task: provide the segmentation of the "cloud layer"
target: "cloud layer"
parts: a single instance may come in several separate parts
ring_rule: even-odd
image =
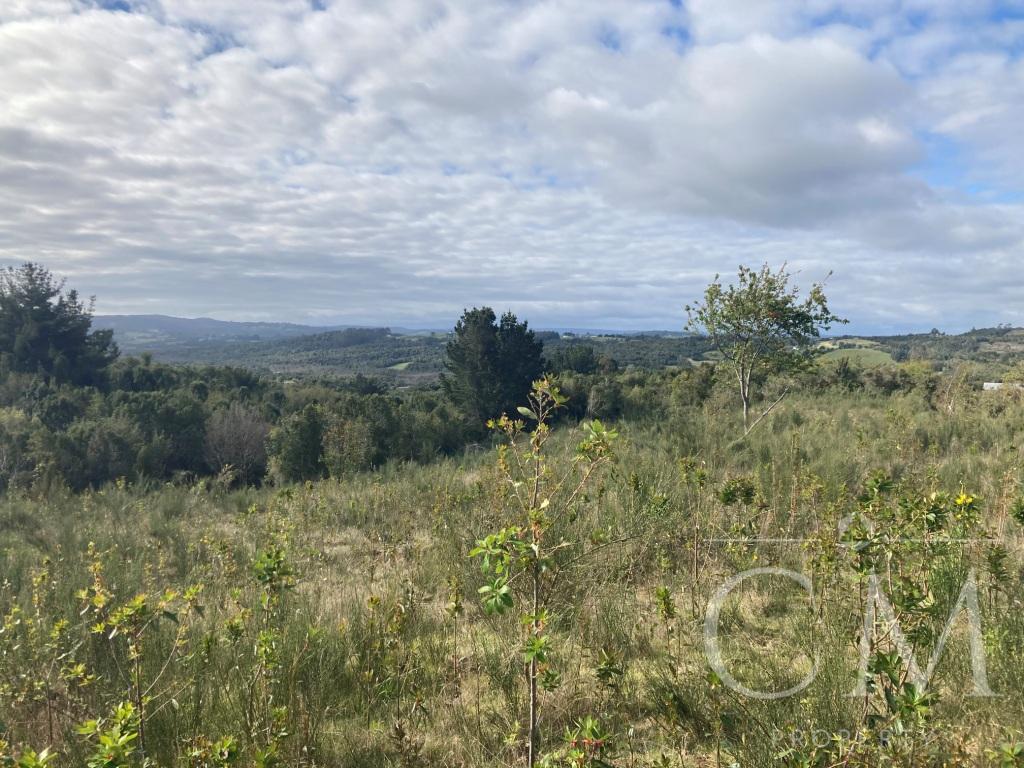
[[[972,0],[587,0],[7,0],[0,8],[0,261],[40,260],[98,298],[98,310],[324,322],[378,322],[426,326],[450,323],[464,305],[510,307],[542,326],[680,327],[682,308],[716,272],[730,273],[738,263],[788,262],[806,283],[828,275],[836,307],[862,329],[957,328],[1005,321],[1024,324],[1024,197],[1019,180],[1024,172],[1024,2]]]

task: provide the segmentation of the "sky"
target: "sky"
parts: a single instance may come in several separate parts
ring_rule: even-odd
[[[96,302],[97,313],[159,313],[224,319],[446,327],[471,305],[510,309],[536,327],[682,329],[687,305],[717,273],[734,274],[738,264],[788,266],[799,286],[825,280],[833,308],[858,332],[963,329],[1024,321],[1024,0],[121,0],[0,0],[0,264],[40,261]]]

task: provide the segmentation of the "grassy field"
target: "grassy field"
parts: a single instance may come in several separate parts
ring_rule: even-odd
[[[840,360],[844,360],[861,367],[873,367],[890,364],[894,362],[891,354],[880,349],[866,348],[836,348],[825,353],[821,356],[822,360],[833,362]]]
[[[675,408],[656,423],[619,425],[615,462],[601,466],[563,512],[550,515],[551,557],[540,581],[545,609],[538,708],[541,748],[548,765],[682,766],[875,765],[1015,765],[1024,726],[1024,621],[1020,607],[1024,407],[1001,394],[938,413],[916,395],[881,396],[824,391],[791,397],[741,443],[734,403],[724,394],[700,408]],[[530,602],[525,580],[509,581],[510,611],[487,613],[477,592],[493,580],[469,554],[479,540],[517,523],[515,492],[505,473],[517,458],[482,449],[426,466],[393,466],[343,482],[231,491],[210,483],[195,487],[114,485],[88,494],[9,495],[0,500],[0,723],[6,765],[121,766],[158,766],[524,766],[528,695],[522,614]],[[870,671],[865,692],[855,696],[870,574],[877,574],[923,669],[971,573],[977,583],[988,684],[998,697],[974,697],[966,621],[956,621],[925,692],[895,653],[892,627],[880,619],[869,628]],[[773,699],[747,696],[709,666],[706,622],[710,600],[735,575],[765,567],[783,568],[809,578],[812,594],[787,574],[754,574],[720,600],[719,633],[724,668],[741,685],[764,693],[799,687],[813,668],[813,680],[794,695]],[[553,431],[544,483],[569,473],[578,431],[566,426]]]

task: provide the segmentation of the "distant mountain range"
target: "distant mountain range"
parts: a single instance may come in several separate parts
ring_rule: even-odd
[[[445,346],[450,329],[440,330],[351,326],[317,326],[280,322],[241,322],[156,315],[95,315],[93,327],[111,329],[123,355],[151,354],[159,360],[177,363],[231,365],[280,374],[312,373],[371,374],[405,382],[434,377],[442,370]],[[682,364],[707,345],[680,333],[650,331],[642,333],[595,329],[563,329],[559,331],[537,330],[549,348],[586,341],[614,358],[628,364],[660,366]]]
[[[163,315],[98,315],[92,320],[95,328],[113,329],[117,341],[125,352],[154,351],[165,346],[208,341],[253,341],[285,338],[306,335],[332,329],[278,322],[238,322],[224,321],[207,318],[182,318]]]
[[[113,330],[120,348],[127,354],[150,352],[157,354],[172,352],[183,347],[191,348],[197,345],[219,345],[238,342],[262,342],[316,335],[369,326],[341,325],[319,326],[282,322],[255,322],[227,321],[208,318],[185,318],[156,314],[146,315],[98,315],[94,317],[94,327]],[[685,336],[682,332],[664,331],[626,331],[611,329],[564,328],[551,330],[564,334],[583,336],[649,336],[666,337]],[[411,329],[391,326],[389,331],[395,336],[429,336],[448,333],[451,329]]]
[[[316,326],[279,322],[235,322],[202,318],[190,319],[159,315],[110,315],[94,317],[94,327],[112,329],[121,351],[127,355],[152,354],[161,361],[191,364],[233,365],[276,374],[369,374],[405,383],[434,378],[442,371],[449,329],[439,330],[352,326]],[[948,365],[963,361],[1010,365],[1024,358],[1024,331],[1005,326],[949,335],[935,331],[931,333],[868,337],[838,336],[821,340],[820,351],[825,359],[844,359],[867,367],[911,359],[927,360]],[[562,329],[558,331],[537,331],[549,353],[573,344],[586,344],[625,367],[654,368],[689,365],[694,361],[714,359],[708,339],[677,332],[656,331],[638,332]]]
[[[154,314],[150,315],[98,315],[93,318],[93,327],[113,330],[116,340],[123,352],[131,355],[146,352],[161,354],[185,347],[191,348],[197,345],[222,345],[226,343],[263,342],[328,333],[358,327],[349,325],[317,326],[283,322],[254,322],[226,321],[207,318],[185,318]],[[430,335],[432,331],[395,328],[390,332],[400,335]]]

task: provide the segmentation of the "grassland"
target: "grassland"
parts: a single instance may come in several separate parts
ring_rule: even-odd
[[[878,349],[868,347],[858,348],[838,348],[832,349],[821,356],[823,360],[828,361],[844,360],[863,368],[894,364],[891,353]]]
[[[673,405],[658,422],[621,424],[616,458],[558,524],[559,547],[544,582],[551,644],[540,703],[542,746],[552,765],[680,766],[871,765],[984,765],[1021,740],[1024,729],[1024,628],[1019,600],[1022,546],[1019,499],[1024,478],[1024,407],[1009,396],[967,399],[949,413],[934,410],[917,394],[888,397],[825,390],[790,398],[743,443],[728,391],[718,393],[700,408]],[[342,482],[232,491],[213,485],[148,487],[116,484],[97,492],[8,495],[0,501],[0,727],[9,761],[48,747],[52,766],[143,765],[141,752],[159,766],[523,766],[527,706],[519,613],[486,614],[476,593],[488,581],[468,553],[478,540],[510,523],[512,498],[491,449],[424,466],[395,465]],[[906,703],[906,669],[890,684],[880,671],[864,696],[848,697],[857,680],[867,573],[880,572],[922,665],[928,658],[970,572],[979,584],[988,681],[999,698],[974,697],[964,624],[957,623],[924,697]],[[708,600],[733,575],[764,566],[787,568],[811,579],[814,601],[791,578],[754,577],[730,594],[721,611],[722,654],[730,674],[747,687],[775,692],[798,684],[817,662],[814,680],[796,695],[767,701],[741,695],[711,673],[704,643]],[[568,425],[555,431],[551,460],[564,470],[578,436]],[[851,515],[872,528],[850,546],[837,533]],[[891,638],[878,626],[871,647],[882,653]],[[123,754],[102,742],[133,733]],[[577,761],[564,734],[588,747]]]
[[[820,342],[818,346],[823,349],[837,349],[842,346],[853,347],[876,347],[880,345],[879,342],[872,339],[859,337],[843,337],[840,339],[830,339]]]

